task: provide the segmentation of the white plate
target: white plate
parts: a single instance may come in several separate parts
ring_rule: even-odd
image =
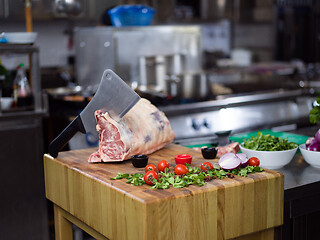
[[[13,33],[6,32],[4,35],[4,36],[7,40],[8,43],[26,44],[31,44],[35,42],[37,35],[37,33],[35,32],[11,32]]]

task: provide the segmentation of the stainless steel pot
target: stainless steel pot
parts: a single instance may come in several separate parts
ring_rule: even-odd
[[[187,73],[176,75],[168,75],[166,79],[166,90],[171,96],[180,98],[181,99],[204,99],[211,95],[211,89],[208,78],[207,78],[206,74],[201,72],[202,73]]]
[[[164,55],[146,56],[140,56],[139,60],[140,76],[140,85],[150,86],[157,86],[161,90],[166,90],[166,84],[165,80],[167,75],[180,74],[184,71],[185,65],[185,55],[177,53],[175,54]]]

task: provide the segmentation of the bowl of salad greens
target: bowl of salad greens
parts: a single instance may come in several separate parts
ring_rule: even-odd
[[[262,132],[258,132],[256,136],[253,136],[248,139],[244,139],[244,142],[241,143],[240,146],[241,151],[246,154],[249,158],[253,157],[257,157],[260,161],[260,166],[266,168],[273,169],[277,169],[281,168],[290,163],[296,152],[298,148],[298,143],[291,142],[284,138],[273,136],[269,134],[262,134]]]

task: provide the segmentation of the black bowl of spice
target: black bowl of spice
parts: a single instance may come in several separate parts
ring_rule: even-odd
[[[214,147],[203,147],[205,148],[201,148],[201,152],[203,157],[206,159],[212,159],[216,158],[217,153],[217,149]]]
[[[133,166],[137,168],[142,168],[146,166],[148,162],[148,156],[146,155],[133,155],[131,158]]]

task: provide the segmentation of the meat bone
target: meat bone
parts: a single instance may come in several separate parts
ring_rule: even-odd
[[[92,134],[98,140],[98,133],[96,129],[96,120],[94,114],[96,110],[101,110],[108,113],[114,120],[119,121],[140,99],[139,95],[132,90],[120,77],[111,70],[108,69],[103,72],[102,78],[97,91],[92,99],[82,111],[49,145],[49,154],[54,158],[58,156],[58,152],[62,149],[77,132]]]

